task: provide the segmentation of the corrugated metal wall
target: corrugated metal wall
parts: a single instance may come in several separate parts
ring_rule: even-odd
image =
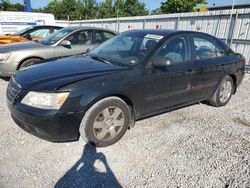
[[[217,37],[229,44],[233,50],[242,54],[246,57],[249,64],[250,58],[250,9],[238,9],[236,10],[227,10],[204,12],[183,13],[179,14],[172,14],[152,16],[132,17],[128,17],[120,18],[91,20],[67,21],[56,21],[56,24],[62,26],[82,26],[101,27],[111,29],[116,31],[121,32],[132,29],[152,28],[155,29],[174,29],[187,30],[198,31],[208,33]]]

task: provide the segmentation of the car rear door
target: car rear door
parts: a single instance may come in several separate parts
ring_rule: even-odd
[[[91,50],[96,45],[93,45],[92,32],[93,34],[92,30],[79,30],[81,31],[77,31],[66,37],[64,40],[66,40],[70,41],[71,45],[69,46],[63,46],[59,44],[55,47],[55,57],[64,57],[74,55],[82,54],[87,52]]]
[[[96,46],[115,36],[115,34],[108,31],[102,30],[95,30],[94,33],[93,41]]]
[[[144,97],[143,108],[142,110],[145,115],[157,112],[163,110],[168,107],[183,104],[189,102],[193,100],[191,93],[193,71],[194,69],[194,64],[191,60],[191,54],[189,42],[189,36],[185,34],[183,35],[179,35],[170,39],[166,41],[153,57],[152,59],[156,57],[167,57],[172,59],[172,64],[165,67],[160,68],[156,68],[152,66],[146,66],[144,74]]]
[[[213,38],[203,34],[191,34],[192,52],[192,57],[195,64],[195,72],[193,82],[192,84],[194,93],[193,94],[196,100],[201,99],[201,100],[209,98],[215,90],[220,81],[225,74],[225,67],[224,69],[225,64],[223,62],[227,62],[225,52],[222,47],[218,44],[216,42]]]

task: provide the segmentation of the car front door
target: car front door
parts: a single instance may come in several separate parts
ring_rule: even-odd
[[[191,40],[192,46],[193,58],[195,65],[195,72],[193,82],[193,90],[195,91],[193,94],[195,98],[201,100],[209,98],[215,90],[219,82],[225,74],[225,68],[223,63],[226,59],[225,55],[225,51],[223,49],[214,39],[202,34],[192,34]]]
[[[178,35],[167,40],[151,59],[158,59],[155,57],[160,57],[167,58],[171,59],[172,63],[171,64],[161,68],[152,66],[152,62],[145,68],[144,77],[144,102],[142,109],[144,115],[148,115],[152,113],[163,111],[170,106],[179,105],[189,102],[193,100],[193,98],[191,94],[193,70],[194,70],[194,64],[191,60],[191,55],[188,35]]]
[[[59,43],[55,48],[55,57],[64,57],[74,55],[82,54],[87,52],[91,50],[94,46],[92,43],[92,30],[79,30],[81,31],[77,31],[66,37],[64,40],[70,41],[71,45],[69,46],[64,46]]]

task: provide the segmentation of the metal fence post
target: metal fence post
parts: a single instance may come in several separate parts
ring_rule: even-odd
[[[117,31],[119,34],[120,32],[120,19],[118,19],[117,28],[118,26]]]
[[[239,14],[237,11],[235,17],[232,30],[230,43],[229,45],[231,48],[234,38],[235,29],[237,25],[237,22]]]
[[[144,17],[143,24],[143,29],[145,29],[146,25],[146,19]]]
[[[175,29],[178,30],[179,28],[180,17],[179,15],[176,21]]]

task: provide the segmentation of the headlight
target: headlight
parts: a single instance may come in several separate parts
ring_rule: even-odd
[[[11,55],[11,53],[0,53],[0,63],[3,63],[8,60],[8,59]]]
[[[63,104],[67,98],[69,94],[68,92],[60,93],[51,93],[33,92],[34,91],[30,92],[25,96],[21,102],[23,104],[37,108],[44,109],[54,109],[56,110],[60,108]]]

